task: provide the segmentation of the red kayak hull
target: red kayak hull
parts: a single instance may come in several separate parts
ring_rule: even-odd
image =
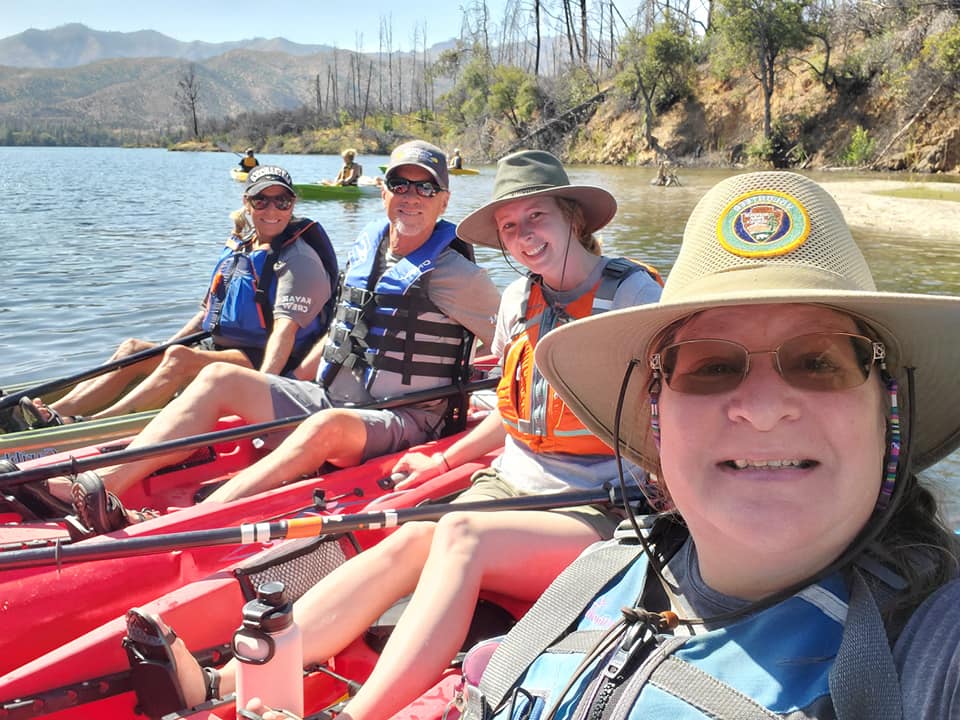
[[[264,546],[257,544],[191,548],[116,559],[18,569],[0,569],[0,675],[21,666],[134,607],[254,555]],[[315,490],[323,490],[327,501],[326,512],[358,512],[373,499],[387,493],[378,483],[387,477],[399,454],[375,459],[359,467],[345,469],[228,503],[189,504],[202,483],[222,478],[246,466],[258,456],[248,440],[214,447],[213,460],[181,470],[154,475],[122,498],[129,507],[151,506],[176,511],[104,536],[112,538],[136,537],[232,526],[287,515],[312,505]],[[68,537],[61,523],[18,523],[0,527],[0,542],[9,552],[11,545],[41,538]],[[400,502],[404,506],[430,497],[429,485],[407,493]],[[473,464],[451,475],[463,487],[471,470],[482,466]],[[24,464],[26,468],[63,459],[52,456]],[[448,446],[457,436],[432,444],[428,452]],[[73,452],[76,458],[96,453],[96,448]],[[82,543],[98,543],[97,537]]]

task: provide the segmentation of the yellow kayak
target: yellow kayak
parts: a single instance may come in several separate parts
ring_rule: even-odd
[[[236,168],[231,168],[230,173],[231,177],[236,181],[241,182],[246,182],[248,178],[248,172],[240,170],[241,169],[234,167]]]

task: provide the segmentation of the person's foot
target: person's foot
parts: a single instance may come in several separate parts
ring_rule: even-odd
[[[77,474],[71,486],[71,495],[76,515],[85,526],[97,534],[108,533],[124,527],[128,524],[122,504],[114,494],[107,491],[101,478],[96,472],[87,471]]]
[[[157,511],[149,509],[134,510],[126,509],[115,494],[106,490],[103,481],[95,471],[85,471],[76,476],[70,488],[74,511],[84,526],[97,534],[109,533],[159,516]]]
[[[181,709],[193,707],[215,696],[216,689],[211,681],[217,674],[207,674],[173,630],[160,617],[141,608],[132,608],[126,615],[127,633],[123,643],[135,674],[134,683],[138,698],[148,715],[161,715]]]
[[[39,399],[32,399],[28,397],[22,397],[19,401],[19,409],[22,416],[31,429],[37,429],[60,426],[85,421],[86,417],[75,415],[62,415]]]

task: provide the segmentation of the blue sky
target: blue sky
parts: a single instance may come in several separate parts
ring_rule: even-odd
[[[147,29],[155,30],[181,41],[201,40],[211,42],[233,41],[256,37],[283,37],[294,42],[335,45],[347,49],[356,49],[358,33],[362,33],[364,50],[377,50],[381,17],[392,18],[394,49],[411,49],[414,30],[426,24],[427,43],[432,44],[460,36],[461,7],[471,0],[353,0],[164,0],[160,2],[151,0],[121,0],[45,0],[36,4],[19,0],[0,0],[0,37],[13,35],[30,28],[49,29],[72,22],[79,22],[97,30],[126,32]],[[487,0],[493,19],[500,17],[506,0]],[[625,17],[639,4],[639,0],[622,0],[616,3]]]

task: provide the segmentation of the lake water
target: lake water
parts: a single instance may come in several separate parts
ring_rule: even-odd
[[[228,172],[238,159],[227,153],[177,153],[151,149],[85,148],[0,148],[0,256],[7,279],[0,301],[0,385],[63,375],[100,364],[120,341],[131,335],[160,341],[173,333],[198,309],[214,261],[230,230],[229,212],[239,207],[242,185],[231,180]],[[618,198],[620,209],[614,221],[601,233],[608,253],[628,255],[656,265],[665,275],[675,259],[686,216],[703,193],[730,171],[680,171],[682,188],[650,187],[651,168],[587,167],[570,168],[572,181],[604,186]],[[956,239],[921,240],[867,232],[854,232],[883,290],[960,294],[960,259]],[[320,221],[342,254],[365,223],[383,216],[378,197],[354,202],[299,202],[297,214]],[[490,198],[494,169],[487,165],[478,176],[453,176],[447,218],[454,222]],[[297,183],[334,177],[341,163],[337,156],[260,155],[261,164],[276,163],[288,169]],[[960,506],[953,491],[960,477],[960,454],[955,454],[926,473],[933,480],[949,488],[951,517],[960,523]],[[501,288],[517,276],[497,252],[480,248],[477,257]],[[386,156],[360,157],[368,175],[387,162]],[[811,175],[818,180],[841,179],[835,175]]]

